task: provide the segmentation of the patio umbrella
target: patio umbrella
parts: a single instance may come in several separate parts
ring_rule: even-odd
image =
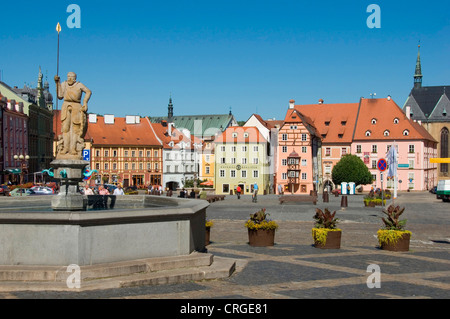
[[[200,185],[205,186],[213,186],[213,181],[205,181],[207,182],[200,183]]]

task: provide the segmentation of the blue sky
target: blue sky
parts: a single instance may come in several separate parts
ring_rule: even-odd
[[[0,66],[3,81],[12,86],[22,87],[25,83],[36,84],[39,66],[48,77],[53,95],[55,88],[53,78],[56,73],[57,21],[62,25],[60,54],[60,75],[64,80],[68,71],[76,71],[79,80],[93,91],[88,111],[100,114],[155,116],[167,115],[168,96],[172,95],[175,115],[228,113],[230,109],[238,120],[246,120],[255,112],[266,118],[284,119],[289,99],[295,99],[297,104],[313,104],[322,98],[327,103],[357,102],[361,96],[368,97],[375,92],[379,98],[389,95],[402,107],[411,89],[419,40],[421,44],[423,82],[425,86],[450,84],[450,2],[433,0],[423,1],[382,1],[378,0],[306,1],[295,0],[273,1],[215,1],[94,1],[72,0],[67,1],[22,1],[19,8],[12,0],[2,4],[2,16],[0,20]],[[381,29],[370,29],[365,22],[370,14],[366,10],[371,3],[381,6]],[[68,28],[66,21],[70,14],[65,11],[72,2],[81,8],[81,28]]]

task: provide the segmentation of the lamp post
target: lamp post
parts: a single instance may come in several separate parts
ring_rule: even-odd
[[[27,162],[30,158],[29,155],[25,155],[25,156],[21,154],[22,155],[15,155],[13,156],[16,161],[20,161],[21,163],[21,177],[20,184],[23,185],[24,179],[24,169],[27,169]]]

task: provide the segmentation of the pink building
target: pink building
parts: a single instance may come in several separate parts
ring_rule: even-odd
[[[397,187],[398,191],[413,190],[429,190],[437,183],[437,165],[430,163],[430,158],[437,157],[437,142],[426,130],[421,124],[410,119],[390,97],[383,99],[367,99],[361,98],[358,110],[355,129],[351,149],[352,154],[358,155],[368,167],[374,179],[373,185],[365,185],[364,190],[368,190],[372,187],[381,187],[380,172],[376,167],[378,159],[385,158],[390,147],[395,144],[398,151],[398,182]],[[394,181],[384,177],[383,188],[394,188]]]
[[[321,139],[311,119],[298,111],[295,107],[295,101],[291,100],[289,104],[289,108],[286,115],[285,120],[278,133],[278,137],[276,174],[277,192],[278,194],[278,185],[281,185],[285,193],[300,194],[309,194],[310,190],[318,190],[319,167],[318,160],[318,153]]]

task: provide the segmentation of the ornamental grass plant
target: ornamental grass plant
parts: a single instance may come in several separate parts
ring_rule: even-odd
[[[381,218],[385,228],[379,230],[377,233],[378,239],[380,246],[385,243],[390,244],[394,244],[398,242],[398,240],[404,237],[404,235],[411,236],[411,232],[404,229],[406,225],[407,219],[400,220],[400,216],[402,215],[405,210],[405,207],[402,208],[399,206],[390,205],[388,208],[382,211],[386,216]]]
[[[327,208],[323,211],[317,207],[316,213],[313,217],[315,221],[315,226],[312,230],[312,236],[315,242],[321,245],[325,245],[328,235],[330,231],[340,231],[342,230],[337,228],[337,224],[339,221],[339,219],[335,217],[336,213],[335,210],[332,214]]]
[[[275,230],[279,227],[277,223],[267,218],[270,215],[267,213],[265,208],[264,208],[259,211],[253,214],[250,214],[250,219],[246,221],[245,226],[247,229],[252,230]]]

